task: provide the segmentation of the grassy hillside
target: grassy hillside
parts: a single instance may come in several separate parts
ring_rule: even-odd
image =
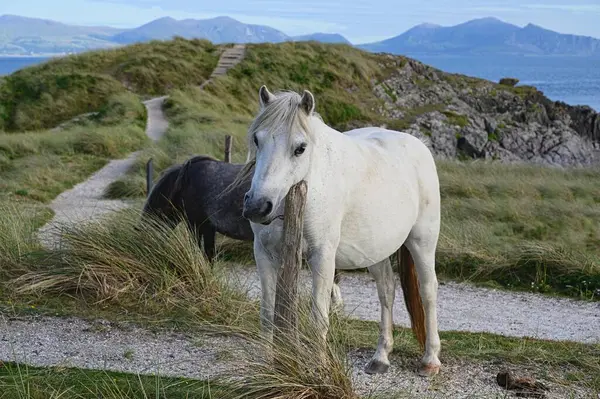
[[[164,94],[173,88],[202,83],[210,74],[216,65],[219,55],[219,49],[207,41],[177,39],[169,42],[155,41],[116,49],[95,51],[52,60],[43,64],[21,70],[0,80],[0,130],[11,131],[36,130],[52,127],[77,115],[98,110],[114,94],[131,93],[142,95]]]
[[[49,216],[49,212],[43,206],[63,191],[80,182],[111,159],[119,158],[145,145],[148,140],[144,132],[145,122],[145,108],[133,94],[123,93],[109,97],[104,107],[100,108],[98,114],[77,124],[72,124],[59,131],[37,131],[22,133],[0,133],[0,206],[8,221],[10,213],[16,211],[29,219],[33,219],[36,226],[45,221]]]
[[[438,160],[443,202],[443,225],[438,254],[438,272],[451,278],[467,279],[510,287],[546,292],[559,292],[582,297],[597,297],[600,284],[600,172],[597,168],[562,170],[552,168]],[[272,90],[309,88],[315,93],[317,109],[328,123],[340,129],[367,124],[383,123],[400,125],[422,113],[431,111],[430,107],[412,109],[404,113],[404,119],[387,120],[377,112],[382,102],[373,94],[373,84],[393,71],[382,66],[389,57],[364,53],[346,46],[296,43],[277,45],[253,45],[248,47],[245,60],[202,92],[192,88],[174,92],[167,104],[172,127],[165,138],[142,155],[137,170],[113,186],[109,194],[114,197],[126,196],[141,197],[145,195],[143,163],[150,157],[154,158],[157,172],[194,154],[208,153],[222,160],[224,136],[229,133],[234,136],[234,162],[243,162],[245,158],[245,135],[247,127],[258,107],[257,88],[265,82]],[[450,74],[448,80],[458,87],[474,87],[488,82]],[[498,89],[528,97],[528,88],[496,87]],[[401,64],[408,61],[400,56],[392,61]]]

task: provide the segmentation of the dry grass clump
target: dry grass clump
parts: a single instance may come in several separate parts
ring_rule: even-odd
[[[241,375],[218,380],[220,384],[228,387],[225,399],[327,399],[331,398],[348,399],[359,398],[354,391],[351,377],[352,368],[347,356],[349,349],[348,331],[342,317],[334,313],[330,317],[331,322],[326,345],[319,344],[319,334],[310,316],[309,299],[303,299],[298,310],[299,324],[294,334],[297,340],[283,333],[275,327],[273,341],[268,340],[264,335],[247,332],[244,334],[250,345],[249,361],[244,363]]]
[[[11,285],[15,294],[60,295],[77,296],[96,303],[101,302],[131,308],[144,313],[158,307],[165,313],[183,312],[200,324],[204,319],[214,323],[233,324],[254,308],[243,293],[233,290],[223,279],[219,265],[211,267],[193,237],[185,227],[171,230],[163,224],[152,219],[141,224],[138,211],[120,211],[108,220],[77,226],[66,225],[59,228],[60,249],[42,252],[27,260],[28,271],[12,280]]]

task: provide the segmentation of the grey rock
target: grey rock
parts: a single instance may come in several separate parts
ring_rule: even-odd
[[[408,133],[425,135],[430,139],[432,151],[437,158],[454,158],[460,155],[509,162],[528,162],[556,166],[587,166],[600,163],[600,116],[590,108],[579,106],[575,107],[559,102],[553,102],[533,88],[511,87],[479,79],[445,73],[414,60],[390,57],[384,66],[396,69],[394,73],[374,88],[374,92],[385,104],[378,109],[382,117],[390,119],[398,119],[411,124]]]

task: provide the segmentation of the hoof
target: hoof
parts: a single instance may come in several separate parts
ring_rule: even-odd
[[[383,374],[387,372],[390,366],[389,362],[388,364],[382,362],[378,360],[372,359],[368,364],[365,369],[366,374]]]
[[[418,374],[423,377],[430,377],[434,376],[438,374],[440,370],[440,366],[438,365],[431,364],[427,364],[425,365],[421,365],[418,371]]]

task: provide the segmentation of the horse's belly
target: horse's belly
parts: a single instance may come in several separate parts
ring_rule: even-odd
[[[336,255],[336,269],[341,269],[348,270],[368,267],[380,261],[386,257],[383,251],[376,251],[380,253],[370,252],[366,254],[362,248],[351,243],[346,242],[344,243],[340,243]]]
[[[385,259],[394,253],[405,241],[413,226],[416,215],[406,208],[402,214],[388,215],[387,220],[379,219],[373,219],[367,222],[363,219],[361,223],[351,225],[345,224],[342,229],[340,240],[336,254],[336,269],[352,269],[368,267]]]
[[[343,269],[364,268],[379,262],[390,256],[403,244],[415,223],[419,213],[419,200],[418,187],[415,181],[407,178],[403,173],[394,173],[393,169],[386,174],[384,168],[379,168],[386,179],[379,176],[372,176],[370,180],[361,184],[361,190],[357,190],[351,195],[347,210],[342,221],[339,246],[336,255],[337,267]]]

